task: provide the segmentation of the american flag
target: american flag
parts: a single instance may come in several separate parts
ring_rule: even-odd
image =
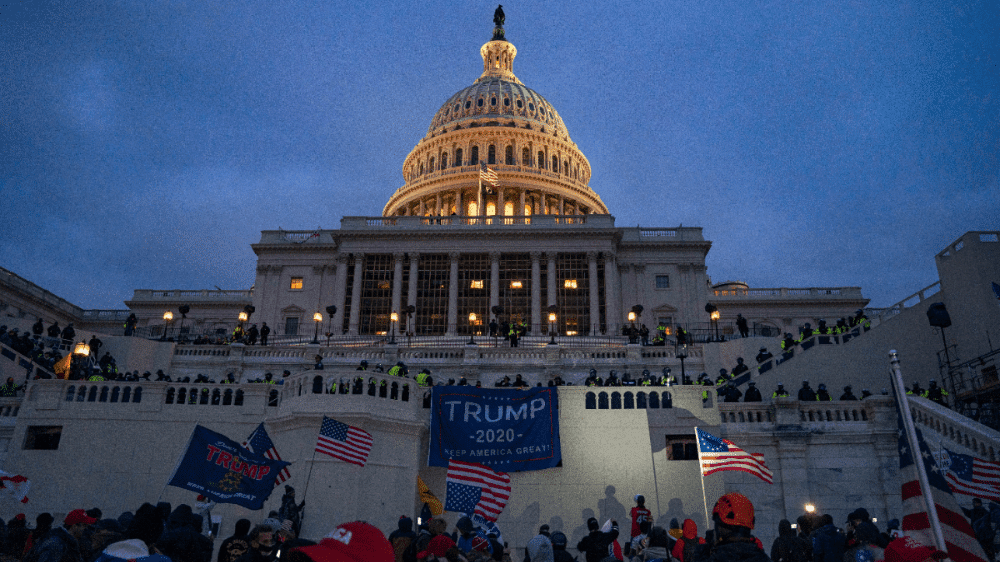
[[[950,460],[945,476],[952,493],[975,497],[1000,503],[1000,462],[993,462],[954,452],[944,449]]]
[[[480,178],[483,182],[487,183],[493,187],[497,187],[499,181],[497,173],[493,169],[489,168],[486,162],[481,162]]]
[[[345,424],[324,416],[316,446],[315,451],[358,466],[364,467],[373,444],[373,438],[370,434],[362,430]]]
[[[242,445],[246,449],[256,454],[260,454],[271,460],[282,460],[266,431],[263,423],[261,422]],[[278,473],[275,484],[280,484],[290,478],[290,473],[287,466]]]
[[[507,504],[511,490],[509,474],[495,471],[480,464],[450,460],[446,479],[447,487],[445,510],[469,514],[477,514],[494,523]]]
[[[930,487],[930,491],[937,513],[949,558],[956,562],[985,562],[986,557],[976,538],[970,523],[964,516],[946,481],[942,470],[938,466],[922,437],[920,430],[916,429],[919,457],[923,463]],[[906,436],[902,418],[898,415],[898,448],[900,463],[900,478],[902,482],[902,504],[903,510],[902,529],[905,534],[926,545],[935,545],[933,533],[918,475],[915,457]]]
[[[703,477],[717,472],[731,470],[747,472],[760,478],[769,484],[773,484],[773,475],[771,470],[766,467],[763,455],[758,453],[749,453],[740,448],[730,441],[710,434],[696,427],[699,449],[699,456]]]

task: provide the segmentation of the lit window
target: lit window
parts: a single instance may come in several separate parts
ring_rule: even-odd
[[[484,281],[482,280],[472,280],[470,286],[470,288],[475,289],[483,289],[484,287]]]
[[[292,277],[290,284],[290,289],[295,290],[299,290],[303,289],[303,277]]]
[[[571,289],[575,289],[578,287],[577,280],[575,279],[566,279],[564,282],[564,288]]]
[[[655,279],[657,289],[665,289],[670,287],[669,282],[669,275],[657,275]]]
[[[387,290],[391,288],[390,281],[386,280],[383,280],[378,282],[378,288],[380,289]]]
[[[578,332],[574,330],[567,330],[565,333],[565,335],[570,336],[574,336],[578,335]]]
[[[510,284],[510,288],[515,289],[521,289],[523,285],[521,281],[517,280],[513,280]]]

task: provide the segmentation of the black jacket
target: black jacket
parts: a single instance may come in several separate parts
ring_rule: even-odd
[[[577,548],[580,552],[585,553],[586,558],[586,562],[599,562],[609,555],[609,545],[619,537],[619,528],[615,524],[610,531],[606,533],[599,530],[592,531],[578,543]]]

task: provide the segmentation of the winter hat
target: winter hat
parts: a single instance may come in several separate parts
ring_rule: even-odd
[[[549,538],[543,535],[536,535],[527,543],[526,548],[527,553],[533,562],[553,562],[554,558],[552,543]]]
[[[592,517],[587,520],[587,524],[588,530],[592,531],[597,530],[600,526],[598,520]]]
[[[441,535],[447,531],[447,523],[444,519],[438,518],[433,518],[428,524],[428,529],[432,535]]]
[[[419,559],[423,559],[429,556],[439,557],[444,556],[446,552],[456,546],[453,540],[445,535],[441,534],[431,539],[427,546],[427,549],[418,553],[417,558]]]
[[[64,520],[64,525],[71,526],[77,524],[82,524],[91,525],[98,521],[94,518],[87,516],[83,509],[76,509],[69,513]]]
[[[147,545],[140,539],[131,539],[113,543],[106,548],[94,562],[170,562],[170,558],[161,554],[154,554],[150,555]]]
[[[273,532],[275,532],[281,529],[281,521],[273,517],[269,517],[262,521],[261,525],[271,528]]]
[[[884,558],[885,562],[920,562],[929,557],[939,560],[949,557],[946,552],[940,551],[933,547],[921,544],[912,537],[904,536],[891,542],[884,550]]]
[[[339,525],[317,545],[297,548],[293,549],[290,554],[292,562],[394,562],[395,556],[392,546],[378,528],[363,522],[352,522]]]

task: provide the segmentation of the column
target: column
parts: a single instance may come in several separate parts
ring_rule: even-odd
[[[497,216],[502,217],[504,216],[504,188],[500,186],[497,190]],[[502,220],[499,224],[503,224]]]
[[[409,253],[410,266],[409,275],[409,289],[407,297],[407,307],[412,306],[416,308],[418,284],[418,275],[419,253]],[[416,314],[416,311],[410,318],[408,322],[408,330],[414,330]]]
[[[514,214],[517,215],[523,215],[525,206],[525,189],[519,189],[519,204],[518,208]]]
[[[546,252],[547,266],[547,301],[546,306],[551,306],[556,304],[556,261],[557,257],[555,252]],[[547,323],[547,314],[545,320]]]
[[[358,335],[359,329],[361,294],[363,285],[362,280],[363,274],[364,254],[355,254],[354,277],[352,289],[352,297],[348,331],[349,335]]]
[[[425,203],[423,198],[421,197],[419,201],[418,212],[418,216],[424,216],[426,213]]]
[[[620,289],[618,279],[619,275],[616,260],[616,256],[612,253],[604,252],[605,274],[605,293],[607,325],[608,332],[612,334],[618,333],[617,331],[623,321],[620,308],[621,298]]]
[[[442,215],[442,196],[439,191],[436,196],[436,203],[435,210],[434,214],[438,216]]]
[[[405,257],[405,253],[393,253],[393,262],[394,268],[392,284],[392,291],[391,312],[401,313],[401,297],[402,285],[403,263]]]
[[[348,275],[347,264],[347,255],[343,254],[338,254],[335,258],[337,275],[336,276],[334,298],[333,304],[337,306],[337,311],[334,316],[333,323],[334,327],[333,332],[336,334],[341,334],[343,330],[344,301],[346,297],[346,284]]]
[[[560,196],[558,202],[559,215],[564,215],[565,213],[565,198],[562,196]]]
[[[536,335],[540,333],[541,311],[540,262],[541,252],[537,251],[530,252],[531,264],[531,311],[530,315],[531,329],[532,333]]]
[[[456,212],[457,216],[465,216],[466,212],[464,208],[461,189],[456,189],[454,197],[455,199]]]
[[[594,335],[598,333],[600,325],[599,308],[598,274],[597,261],[597,251],[587,252],[588,268],[589,306],[590,322],[590,330],[588,335]]]
[[[490,292],[490,302],[489,311],[491,312],[494,306],[499,305],[499,292],[500,278],[499,274],[500,266],[500,252],[490,252],[489,255],[491,263]]]
[[[446,335],[451,336],[457,335],[457,323],[459,264],[459,258],[460,254],[457,252],[452,252],[448,254],[451,261],[450,266],[449,292],[448,299],[448,315]]]

